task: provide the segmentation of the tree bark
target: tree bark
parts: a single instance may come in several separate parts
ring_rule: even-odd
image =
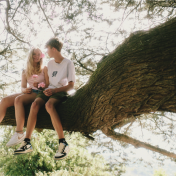
[[[125,120],[130,121],[129,119],[140,115],[146,113],[157,111],[163,111],[176,112],[176,68],[176,18],[175,18],[167,22],[148,31],[139,31],[132,34],[119,46],[111,53],[105,57],[103,57],[97,66],[96,70],[92,75],[86,85],[78,90],[75,94],[71,96],[64,102],[57,107],[58,112],[60,116],[64,130],[82,132],[89,135],[99,129],[109,128],[120,125]],[[43,107],[38,114],[37,128],[53,129],[50,118],[44,107]],[[4,125],[15,125],[14,107],[10,107],[7,111],[6,115],[1,124]],[[26,118],[28,116],[30,105],[26,107]]]

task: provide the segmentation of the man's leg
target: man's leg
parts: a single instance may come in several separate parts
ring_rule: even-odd
[[[15,155],[28,153],[33,151],[32,146],[30,142],[31,136],[36,124],[37,119],[37,115],[39,110],[45,103],[45,102],[42,98],[38,97],[38,99],[37,97],[33,103],[32,103],[30,111],[28,118],[27,125],[26,136],[19,149],[15,150],[14,153]]]
[[[6,145],[9,147],[12,146],[16,145],[20,143],[24,140],[25,136],[25,132],[24,134],[23,130],[25,119],[25,111],[24,106],[34,101],[36,97],[37,94],[36,93],[32,93],[30,94],[22,94],[16,97],[14,103],[15,107],[15,111],[16,123],[17,125],[15,134],[14,134]]]
[[[46,104],[45,103],[45,107],[47,111],[50,115],[53,126],[56,131],[58,135],[59,139],[64,138],[64,135],[62,125],[58,114],[55,108],[55,107],[60,101],[54,98],[50,98]]]
[[[59,149],[56,154],[55,156],[55,160],[59,160],[64,159],[67,155],[69,151],[69,148],[67,142],[65,141],[62,125],[58,114],[55,108],[55,106],[61,101],[54,98],[50,98],[46,104],[45,103],[45,107],[47,111],[50,115],[53,126],[57,133],[59,138]]]

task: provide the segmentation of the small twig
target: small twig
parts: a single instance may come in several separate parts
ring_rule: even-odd
[[[0,87],[6,86],[18,83],[19,82],[21,82],[21,80],[19,80],[8,84],[4,83],[6,84],[0,84]]]
[[[4,50],[0,52],[0,55],[3,55],[5,52],[6,54],[6,52],[8,48],[8,45]]]
[[[14,17],[18,9],[23,1],[21,0],[13,15],[11,19],[10,19],[11,21]]]
[[[125,18],[125,20],[123,16],[122,21],[119,26],[115,33],[117,33],[117,32],[120,28],[122,24],[133,11],[138,8],[138,7],[141,3],[141,1],[137,4],[138,5],[134,7],[136,8],[134,8],[129,12]]]
[[[139,118],[140,125],[141,127],[142,137],[143,137],[142,124]]]
[[[74,58],[77,62],[78,64],[76,65],[80,64],[78,65],[85,69],[93,73],[94,71],[84,66],[84,64],[82,64],[80,60],[82,59],[78,60],[76,59],[76,55],[74,53]]]
[[[106,48],[108,51],[109,54],[110,52],[107,46],[107,42],[109,37],[109,33],[106,40]]]
[[[11,29],[9,22],[9,18],[8,20],[9,16],[8,18],[8,12],[10,9],[10,5],[9,0],[6,0],[7,7],[6,10],[6,20],[7,28],[6,26],[7,31],[11,34],[18,40],[21,42],[26,43],[29,45],[31,45],[29,43],[17,37],[11,30]]]
[[[5,74],[0,71],[2,74],[8,77],[15,79],[17,81],[15,78]]]
[[[174,120],[166,116],[162,116],[172,121],[176,121],[176,120]]]
[[[133,120],[128,127],[127,127],[125,132],[123,133],[126,134],[127,133],[130,127],[131,127],[135,120],[135,117]]]
[[[50,23],[49,22],[49,21],[41,5],[40,0],[38,0],[39,4],[40,7],[46,19],[46,20],[50,27],[54,35],[55,37],[56,35]]]
[[[134,117],[132,117],[128,119],[118,123],[111,127],[112,129],[113,130],[117,128],[120,128],[130,123],[131,123],[131,122],[136,120],[136,117],[132,116]]]

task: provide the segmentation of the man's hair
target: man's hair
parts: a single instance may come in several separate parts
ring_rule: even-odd
[[[59,40],[59,39],[55,37],[50,39],[49,40],[45,45],[46,49],[48,47],[54,48],[52,47],[56,48],[60,53],[63,45],[64,44],[60,41]]]

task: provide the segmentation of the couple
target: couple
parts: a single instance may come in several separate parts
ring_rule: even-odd
[[[61,55],[61,51],[63,44],[56,38],[51,38],[46,44],[47,52],[50,58],[55,58],[48,62],[48,67],[44,67],[42,70],[42,63],[43,55],[40,49],[32,49],[28,57],[27,66],[26,70],[22,71],[22,80],[21,85],[22,93],[16,94],[3,98],[0,103],[0,122],[2,121],[6,113],[6,109],[11,106],[15,106],[15,110],[16,124],[17,125],[15,133],[7,144],[8,147],[16,145],[21,143],[19,149],[15,150],[13,154],[17,155],[31,152],[33,151],[32,146],[30,142],[31,136],[36,124],[37,118],[37,114],[40,108],[45,104],[46,111],[49,113],[53,126],[56,131],[59,138],[59,145],[58,150],[55,155],[55,160],[59,160],[65,158],[69,151],[69,146],[65,140],[62,125],[59,117],[55,107],[58,103],[64,100],[67,96],[67,91],[72,90],[74,85],[75,79],[75,70],[74,65],[72,61],[65,58]],[[23,134],[23,129],[25,118],[25,114],[24,105],[30,104],[28,103],[32,103],[27,123],[26,135],[24,132]],[[45,90],[41,92],[38,88],[39,84],[43,82],[45,83]],[[37,82],[32,78],[37,75]],[[30,85],[27,88],[27,82]]]

